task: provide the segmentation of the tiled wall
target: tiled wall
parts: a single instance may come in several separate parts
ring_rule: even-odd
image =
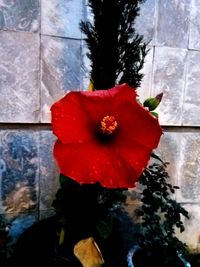
[[[163,92],[164,94],[163,100],[158,110],[161,123],[165,131],[158,150],[163,159],[170,162],[169,172],[174,183],[181,187],[176,194],[176,199],[183,204],[190,214],[190,220],[185,220],[186,231],[179,237],[185,241],[194,249],[200,249],[200,174],[200,118],[199,114],[200,110],[200,13],[200,2],[197,0],[171,0],[167,1],[163,0],[147,0],[142,6],[140,16],[137,20],[136,24],[137,30],[145,36],[145,40],[150,42],[151,51],[146,59],[146,65],[144,69],[146,74],[142,84],[141,93],[142,97]]]
[[[55,138],[51,132],[49,108],[53,102],[63,96],[67,90],[80,90],[83,81],[82,77],[84,70],[82,64],[82,38],[78,23],[85,17],[85,6],[83,0],[20,0],[12,1],[2,0],[0,4],[0,109],[0,214],[11,223],[11,234],[17,238],[21,232],[35,221],[49,216],[52,212],[51,204],[59,185],[58,178],[58,170],[54,160],[52,151]]]
[[[1,0],[0,6],[0,134],[0,211],[12,224],[11,230],[13,235],[17,237],[23,230],[35,221],[51,214],[51,204],[58,187],[58,171],[52,153],[53,144],[55,139],[51,131],[49,106],[69,90],[86,90],[88,83],[88,61],[85,55],[85,47],[78,23],[88,15],[84,0],[19,0],[13,1]],[[138,90],[142,99],[151,95],[164,92],[163,100],[159,108],[160,121],[164,129],[164,133],[158,151],[166,161],[170,162],[169,172],[173,183],[180,186],[176,198],[190,211],[191,219],[185,222],[187,227],[183,237],[194,249],[200,247],[199,239],[200,233],[200,179],[199,175],[200,163],[200,52],[200,2],[196,0],[147,0],[141,7],[141,11],[135,25],[139,33],[143,34],[151,49],[147,57],[143,71],[145,75],[142,85]]]

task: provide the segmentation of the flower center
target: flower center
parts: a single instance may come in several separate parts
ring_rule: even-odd
[[[113,133],[116,129],[118,125],[118,124],[114,116],[105,116],[101,121],[101,129],[104,135],[109,135]]]

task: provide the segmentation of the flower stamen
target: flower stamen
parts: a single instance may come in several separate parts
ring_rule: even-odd
[[[112,134],[116,129],[118,125],[118,124],[114,116],[110,116],[108,115],[104,117],[103,118],[101,121],[101,129],[103,133],[103,134],[108,135]]]

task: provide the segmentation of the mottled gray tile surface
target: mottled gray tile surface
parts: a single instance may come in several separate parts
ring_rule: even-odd
[[[154,66],[154,72],[152,90],[152,94],[154,95],[158,94],[162,92],[164,93],[161,103],[158,108],[160,123],[163,125],[181,125],[181,118],[183,101],[183,97],[185,82],[185,65],[187,50],[183,49],[176,48],[162,47],[155,47]]]
[[[183,242],[185,242],[189,248],[191,252],[199,253],[200,251],[200,205],[198,204],[187,204],[182,206],[189,212],[189,219],[185,218],[183,221],[185,227],[185,231],[181,233],[177,233],[178,238]]]
[[[200,199],[200,143],[200,132],[191,132],[193,131],[185,132],[180,131],[178,132],[164,132],[157,150],[156,151],[163,161],[169,162],[168,168],[168,172],[171,178],[172,183],[180,187],[176,192],[176,197],[179,202],[199,203]]]
[[[179,133],[173,132],[168,132],[163,130],[163,134],[161,137],[160,142],[157,149],[156,148],[155,152],[164,162],[168,162],[169,164],[167,168],[167,171],[170,177],[170,180],[173,185],[178,185],[179,172],[179,168],[181,153],[180,139],[182,135],[182,133],[178,132]]]
[[[193,125],[197,126],[200,125],[200,115],[199,117],[200,111],[200,51],[188,51],[187,64],[186,82],[185,89],[184,103],[182,123],[184,125]]]
[[[85,20],[89,21],[89,22],[93,23],[94,19],[94,14],[92,12],[91,6],[90,8],[88,1],[89,2],[88,0],[84,0],[84,7],[83,11],[84,9]],[[82,32],[83,36],[85,36],[84,33],[83,34]]]
[[[38,121],[39,109],[39,81],[38,83],[39,75],[39,39],[38,35],[29,33],[19,32],[10,32],[2,31],[0,34],[0,93],[0,122],[27,122],[29,123]]]
[[[40,145],[39,149],[40,161],[40,205],[40,212],[50,210],[52,210],[52,202],[55,197],[57,190],[59,186],[59,174],[57,165],[53,156],[53,147],[56,139],[53,135],[51,131],[41,131],[40,134]]]
[[[149,41],[151,45],[154,45],[155,42],[154,37],[155,39],[155,34],[156,14],[156,0],[146,0],[145,2],[141,4],[139,14],[135,21],[135,26],[136,32],[142,35],[143,35],[145,43],[149,43]]]
[[[42,49],[41,54],[42,68],[41,95],[41,103],[42,115],[41,122],[50,122],[50,106],[67,92],[67,90],[80,90],[80,74],[81,58],[80,41],[67,39],[42,36]]]
[[[189,40],[189,49],[193,49],[200,50],[200,4],[199,0],[192,0],[190,6],[190,23]]]
[[[83,1],[81,0],[41,0],[42,15],[41,18],[41,28],[42,34],[57,36],[76,38],[80,39],[81,37],[81,32],[79,28],[79,25],[80,21],[84,19],[83,15]]]
[[[178,192],[178,201],[183,202],[196,203],[200,201],[200,133],[198,132],[196,133],[183,133],[181,136],[181,144],[180,142],[181,150],[180,152],[181,154],[179,165],[180,170],[179,179],[179,183],[180,189]]]
[[[190,5],[190,1],[186,0],[176,1],[178,0],[158,0],[158,13],[157,17],[156,38],[156,45],[176,47],[187,48],[188,43],[189,29],[189,17]]]
[[[146,99],[151,96],[152,79],[153,63],[154,48],[152,47],[148,48],[150,49],[146,57],[145,58],[145,62],[142,70],[141,71],[142,74],[144,75],[142,81],[141,80],[141,85],[137,90],[138,95],[141,102],[142,102]]]
[[[90,81],[91,62],[87,55],[87,54],[89,51],[85,42],[85,41],[82,40],[81,43],[81,61],[80,78],[80,86],[81,90],[87,90],[89,85]]]
[[[39,30],[40,18],[40,4],[39,0],[17,0],[13,1],[7,0],[1,0],[0,3],[0,30],[16,30],[25,31],[36,32]]]
[[[38,133],[31,131],[26,131],[4,130],[0,132],[0,201],[1,205],[0,209],[0,213],[10,214],[11,213],[19,214],[20,213],[37,208],[38,198],[38,153]]]

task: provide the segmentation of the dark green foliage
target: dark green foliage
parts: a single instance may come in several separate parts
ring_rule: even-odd
[[[112,210],[120,204],[126,201],[126,197],[123,189],[109,189],[102,187],[99,183],[93,184],[85,184],[81,185],[75,181],[61,174],[60,177],[60,184],[61,186],[56,195],[53,205],[60,220],[64,225],[69,233],[72,228],[74,242],[76,242],[87,236],[93,235],[94,232],[97,232],[99,236],[103,238],[107,238],[112,231]]]
[[[188,257],[190,264],[191,262],[191,267],[199,267],[200,265],[200,253],[196,253],[198,252],[194,253],[191,253]]]
[[[2,215],[0,217],[0,265],[6,264],[5,263],[6,261],[9,256],[10,256],[9,253],[10,252],[8,247],[8,243],[10,240],[11,239],[9,235],[9,228],[10,226]]]
[[[86,41],[89,51],[88,56],[91,61],[91,80],[93,81],[95,90],[112,88],[118,83],[127,83],[131,86],[135,87],[139,87],[143,75],[139,73],[143,66],[144,60],[147,53],[146,45],[143,41],[143,37],[135,32],[134,25],[134,20],[139,14],[139,4],[145,1],[143,0],[88,0],[88,3],[94,16],[94,20],[93,23],[87,21],[85,22],[81,22],[81,30],[86,34]]]
[[[189,218],[188,213],[173,197],[173,195],[178,187],[176,186],[172,186],[170,182],[169,176],[166,170],[167,164],[157,163],[148,167],[144,172],[139,181],[143,188],[141,201],[142,203],[138,210],[136,211],[138,216],[142,218],[141,227],[142,232],[139,236],[139,243],[142,247],[149,248],[164,248],[172,250],[179,251],[184,255],[187,252],[186,245],[179,240],[175,235],[175,228],[179,229],[180,233],[184,231],[184,227],[181,216]]]
[[[60,188],[57,192],[53,205],[55,209],[58,222],[58,235],[61,228],[64,228],[66,232],[66,237],[63,244],[59,246],[57,245],[57,249],[59,257],[64,257],[74,261],[73,248],[76,243],[82,239],[92,236],[99,246],[105,261],[104,267],[119,267],[123,266],[122,262],[126,260],[126,255],[127,251],[126,246],[122,241],[123,237],[118,225],[120,224],[118,216],[119,214],[128,220],[129,219],[123,211],[122,206],[126,199],[125,190],[119,189],[110,189],[102,187],[99,183],[93,184],[85,184],[81,185],[75,181],[61,174],[60,177]]]

